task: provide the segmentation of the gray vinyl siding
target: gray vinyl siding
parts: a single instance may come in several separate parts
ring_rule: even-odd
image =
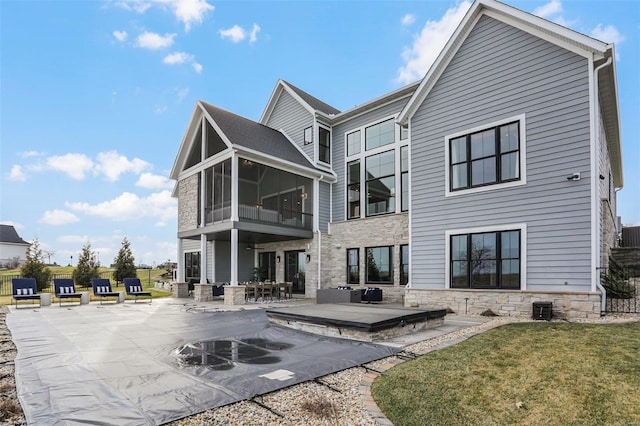
[[[314,122],[312,114],[298,102],[286,91],[282,91],[268,120],[266,125],[274,129],[284,131],[288,137],[292,139],[313,161],[314,158],[314,144],[304,145],[304,129],[313,125]]]
[[[191,252],[200,251],[201,247],[200,244],[200,240],[186,239],[184,239],[182,245],[183,243],[183,252]]]
[[[408,98],[401,99],[367,112],[348,121],[333,126],[332,137],[333,145],[332,150],[333,156],[332,169],[337,175],[337,182],[333,188],[333,221],[339,221],[346,220],[346,179],[345,162],[346,150],[345,146],[346,142],[346,133],[359,128],[364,125],[373,124],[381,120],[390,116],[399,114],[408,101]],[[396,202],[401,201],[398,196]],[[360,136],[364,139],[364,133]]]
[[[328,224],[330,221],[330,196],[331,187],[329,183],[320,182],[319,187],[319,227],[320,231],[324,232],[328,232]]]
[[[471,32],[411,120],[411,171],[412,207],[411,212],[412,286],[419,288],[445,288],[445,231],[449,230],[523,223],[527,224],[527,262],[526,279],[528,290],[589,291],[591,274],[590,253],[590,175],[588,61],[582,57],[487,16],[483,16]],[[445,197],[445,136],[516,116],[526,114],[526,185],[455,196]],[[570,182],[565,177],[575,172],[581,172],[582,180]]]

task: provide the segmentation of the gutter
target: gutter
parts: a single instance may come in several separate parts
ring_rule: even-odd
[[[606,62],[600,65],[594,69],[594,94],[597,100],[594,106],[593,117],[595,129],[595,137],[599,139],[599,134],[600,122],[598,119],[598,115],[596,112],[600,109],[599,100],[598,73],[603,68],[612,64],[612,58],[610,55]],[[600,275],[596,275],[596,286],[601,292],[601,310],[600,315],[605,317],[606,309],[606,291],[600,281]],[[600,230],[598,227],[598,223],[594,223],[598,244],[594,249],[598,250],[598,257],[600,263],[601,261],[601,249]],[[593,169],[592,174],[592,179],[597,179],[598,174]],[[599,167],[599,159],[597,157],[594,166]],[[597,156],[600,148],[597,144],[595,151]],[[595,186],[597,192],[600,183],[596,181]],[[599,200],[598,196],[592,201]]]

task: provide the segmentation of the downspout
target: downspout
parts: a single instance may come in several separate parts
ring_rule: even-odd
[[[595,162],[595,166],[599,168],[599,158],[600,142],[599,138],[600,132],[600,126],[599,113],[596,112],[600,110],[599,96],[598,74],[601,69],[612,64],[612,57],[610,56],[605,62],[594,69],[594,95],[596,99],[594,107],[593,117],[595,129],[595,137],[597,141],[595,152],[596,156]],[[596,286],[601,292],[601,310],[600,315],[604,316],[606,312],[606,291],[600,281],[600,275],[596,274]],[[601,264],[601,237],[599,237],[601,231],[599,221],[593,225],[596,229],[597,247],[594,248],[598,251],[598,264]],[[598,191],[599,187],[599,183],[597,180],[595,184],[596,192],[596,196],[593,202],[599,201],[599,195]],[[597,179],[598,174],[594,169],[592,172],[592,179]],[[601,219],[600,214],[597,219]],[[599,209],[600,205],[595,207]]]

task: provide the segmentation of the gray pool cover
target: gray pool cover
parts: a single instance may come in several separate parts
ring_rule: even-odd
[[[104,423],[126,425],[161,424],[206,410],[242,400],[391,355],[398,349],[366,343],[323,337],[269,325],[263,309],[228,312],[214,312],[159,300],[150,304],[86,305],[67,308],[54,306],[16,311],[7,316],[7,323],[19,352],[15,360],[17,390],[28,424],[93,424]]]

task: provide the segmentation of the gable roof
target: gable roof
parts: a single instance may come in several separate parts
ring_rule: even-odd
[[[283,91],[287,92],[311,114],[314,116],[318,113],[327,116],[332,116],[341,112],[339,110],[333,107],[313,96],[293,85],[281,79],[279,79],[272,93],[259,121],[260,123],[265,124],[268,120],[275,107],[280,96]]]
[[[13,225],[0,225],[0,243],[14,244],[27,245],[31,244],[25,241],[20,237],[15,229]]]
[[[447,43],[427,72],[415,92],[399,115],[397,121],[405,126],[426,98],[481,16],[486,15],[534,35],[589,59],[593,59],[595,65],[600,65],[615,55],[613,46],[560,25],[494,0],[476,0],[472,5]],[[603,70],[598,77],[600,98],[603,104],[602,110],[614,179],[617,187],[622,187],[623,183],[618,99],[615,72],[615,59],[613,64]]]
[[[199,123],[199,119],[204,116],[229,148],[270,159],[274,162],[284,164],[312,172],[317,175],[322,175],[330,179],[332,174],[323,169],[317,168],[307,156],[289,139],[279,131],[200,100],[198,100],[189,125],[170,175],[172,179],[177,180],[191,145],[194,122]]]

